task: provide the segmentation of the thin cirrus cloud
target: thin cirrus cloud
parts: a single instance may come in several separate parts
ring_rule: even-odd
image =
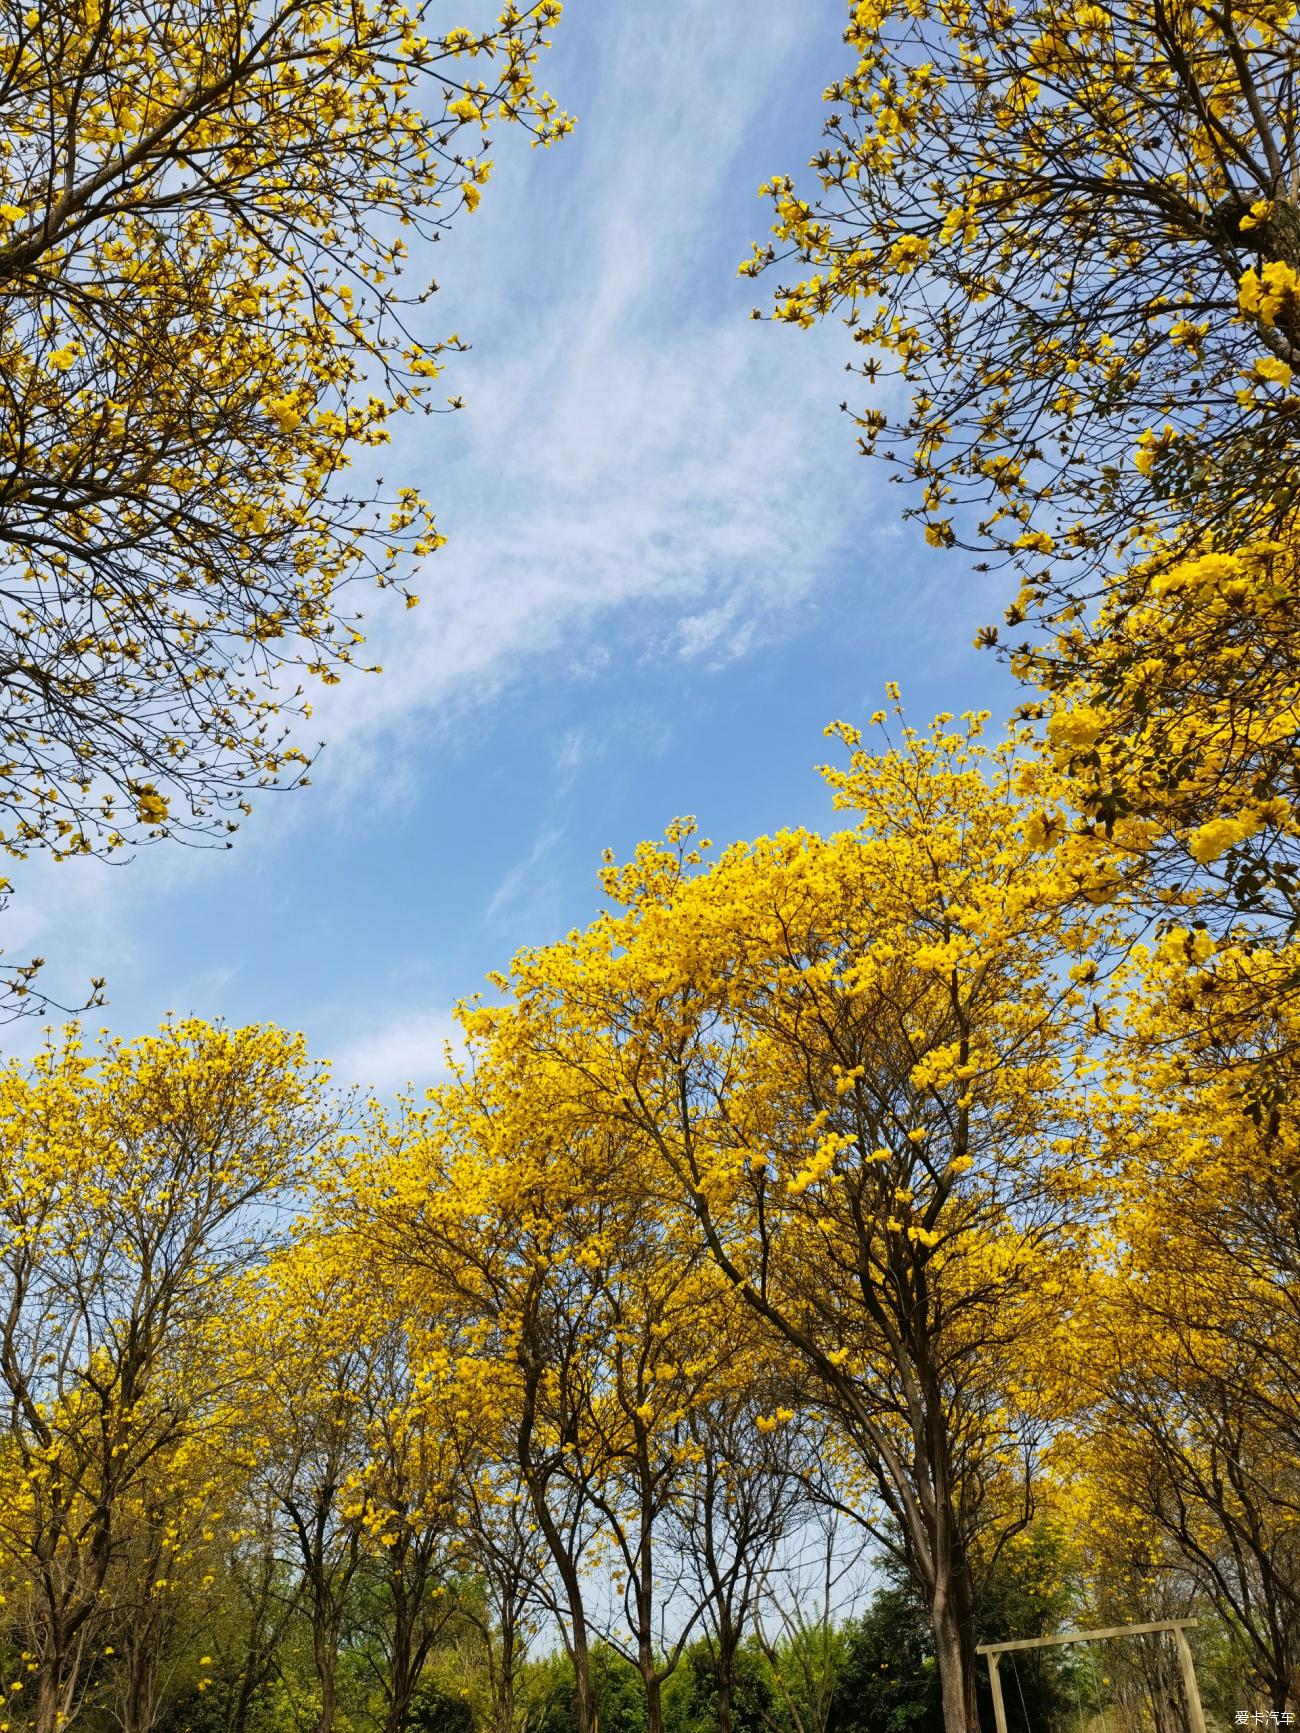
[[[390,1013],[355,1030],[334,1058],[333,1073],[345,1085],[357,1080],[382,1097],[412,1087],[417,1095],[450,1075],[448,1058],[462,1054],[464,1047],[460,1029],[449,1010],[410,1007]]]
[[[769,291],[736,281],[736,263],[768,219],[753,190],[768,164],[770,145],[774,110],[797,108],[815,138],[818,82],[834,62],[808,66],[807,30],[770,2],[751,7],[743,34],[717,9],[677,4],[571,8],[556,42],[576,42],[571,99],[562,57],[547,79],[581,114],[579,133],[557,150],[525,157],[503,148],[498,185],[438,258],[448,280],[437,317],[462,326],[476,347],[446,377],[469,405],[459,417],[415,426],[389,460],[432,497],[450,541],[422,574],[423,607],[372,634],[384,679],[349,683],[319,708],[333,743],[360,748],[375,730],[391,735],[417,720],[470,714],[536,659],[561,653],[579,663],[585,646],[721,665],[773,639],[841,557],[864,508],[863,474],[833,410],[844,353],[839,331],[796,333],[748,321],[748,304]],[[841,9],[827,1],[820,24],[830,44]]]
[[[834,565],[853,522],[842,453],[824,451],[840,430],[830,416],[828,373],[806,367],[792,351],[791,335],[735,324],[683,335],[670,345],[634,339],[575,354],[565,376],[548,387],[522,363],[475,381],[472,416],[483,415],[486,431],[471,436],[476,460],[463,468],[497,475],[489,495],[442,513],[453,538],[426,569],[423,606],[390,628],[381,623],[371,642],[384,667],[383,679],[353,682],[318,711],[334,741],[427,714],[466,709],[466,694],[489,700],[514,665],[557,652],[577,657],[586,641],[608,648],[634,636],[644,653],[726,662],[768,640]],[[505,404],[515,405],[516,438],[504,437]]]
[[[485,911],[487,920],[491,921],[529,892],[535,877],[563,839],[563,828],[548,825],[542,829],[525,857],[512,865],[504,874],[488,899]]]

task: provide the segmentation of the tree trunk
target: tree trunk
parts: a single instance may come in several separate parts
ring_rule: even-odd
[[[591,1682],[590,1659],[584,1619],[573,1619],[571,1651],[574,1666],[577,1733],[599,1733],[599,1714]]]
[[[254,1696],[269,1670],[257,1662],[251,1650],[239,1675],[239,1684],[227,1718],[228,1733],[247,1733]]]
[[[720,1657],[716,1673],[717,1695],[717,1719],[718,1733],[733,1733],[733,1697],[734,1693],[733,1676],[734,1668],[730,1658]]]
[[[722,1579],[712,1555],[711,1526],[709,1540],[711,1575],[716,1590],[716,1653],[711,1655],[716,1686],[718,1733],[733,1733],[736,1674],[736,1657],[742,1633],[733,1619],[729,1598],[722,1591]]]
[[[60,1720],[61,1696],[61,1682],[58,1676],[59,1669],[57,1652],[53,1657],[47,1657],[37,1676],[32,1725],[33,1733],[57,1733]]]
[[[122,1714],[122,1733],[151,1733],[157,1716],[157,1706],[154,1693],[154,1657],[131,1657],[128,1662],[130,1672],[124,1695]]]
[[[318,1625],[314,1633],[314,1657],[321,1695],[319,1712],[316,1725],[316,1733],[332,1733],[337,1705],[335,1672],[336,1673],[337,1648],[330,1640],[329,1634]]]
[[[508,1584],[502,1596],[501,1616],[499,1621],[500,1641],[500,1665],[494,1700],[494,1715],[495,1733],[514,1733],[515,1711],[515,1676],[517,1661],[517,1637],[511,1602],[510,1590]]]
[[[418,1668],[414,1663],[413,1619],[418,1616],[418,1609],[412,1609],[400,1584],[394,1584],[394,1617],[388,1673],[388,1700],[385,1719],[385,1733],[403,1733],[417,1682]]]
[[[495,1704],[495,1721],[496,1733],[514,1733],[515,1711],[513,1674],[503,1669]]]
[[[662,1677],[657,1668],[652,1639],[654,1606],[653,1552],[652,1527],[649,1518],[651,1496],[646,1489],[650,1477],[642,1446],[641,1475],[642,1499],[642,1524],[637,1554],[637,1576],[635,1592],[638,1628],[636,1633],[638,1666],[643,1682],[647,1711],[646,1733],[662,1733]]]
[[[1279,1717],[1289,1710],[1294,1710],[1298,1701],[1292,1691],[1290,1677],[1284,1673],[1279,1673],[1270,1683],[1271,1710]]]
[[[518,1362],[524,1375],[523,1403],[516,1439],[516,1458],[535,1516],[561,1580],[569,1610],[571,1629],[568,1646],[575,1674],[576,1733],[599,1733],[599,1716],[591,1686],[590,1661],[581,1578],[576,1560],[548,1504],[547,1491],[554,1469],[534,1456],[533,1441],[543,1362],[527,1339],[518,1351]]]
[[[980,1733],[975,1692],[973,1634],[970,1616],[970,1587],[958,1580],[965,1575],[964,1568],[951,1566],[939,1576],[930,1609],[941,1688],[944,1733]]]

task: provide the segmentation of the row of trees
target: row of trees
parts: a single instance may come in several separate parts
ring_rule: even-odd
[[[652,1714],[663,1643],[654,1626],[654,1540],[672,1507],[690,1413],[739,1380],[761,1432],[814,1445],[795,1477],[870,1527],[927,1608],[948,1727],[974,1727],[976,1609],[1004,1552],[1067,1487],[1100,1558],[1131,1546],[1119,1599],[1153,1616],[1171,1573],[1191,1572],[1250,1651],[1250,1669],[1279,1713],[1296,1692],[1295,1139],[1288,1112],[1262,1113],[1252,1090],[1263,1036],[1289,1044],[1284,1005],[1270,1004],[1264,1030],[1250,980],[1205,1074],[1202,993],[1187,994],[1188,969],[1214,950],[1208,934],[1182,925],[1140,945],[1132,928],[1145,889],[1121,840],[1051,821],[1062,793],[1028,732],[988,749],[975,716],[956,729],[946,719],[872,752],[847,728],[848,767],[825,772],[838,805],[857,821],[837,834],[784,833],[730,849],[708,867],[687,823],[604,876],[611,909],[584,932],[520,958],[495,985],[508,1002],[464,1011],[469,1058],[458,1079],[383,1137],[348,1185],[370,1252],[409,1272],[402,1307],[415,1316],[433,1294],[454,1296],[476,1321],[469,1358],[495,1367],[479,1411],[502,1399],[531,1504],[565,1591],[582,1703],[584,1498],[622,1582]]]
[[[363,1713],[405,1733],[457,1665],[481,1724],[510,1733],[537,1717],[536,1645],[558,1634],[568,1661],[575,1733],[598,1733],[611,1654],[629,1666],[646,1733],[666,1733],[679,1669],[703,1676],[718,1733],[752,1722],[755,1656],[781,1725],[812,1733],[785,1700],[807,1631],[809,1545],[830,1527],[829,1579],[865,1545],[924,1623],[923,1648],[946,1729],[979,1728],[975,1642],[1007,1632],[1009,1580],[1025,1590],[1012,1630],[1051,1628],[1068,1608],[1113,1623],[1208,1610],[1236,1675],[1279,1713],[1294,1704],[1300,1658],[1296,1150],[1288,1111],[1263,1115],[1252,1093],[1251,982],[1207,1083],[1187,962],[1214,940],[1188,926],[1136,944],[1130,860],[1119,845],[1043,818],[1057,775],[1026,729],[986,746],[981,718],[941,719],[872,750],[841,726],[848,762],[824,773],[847,825],[835,833],[785,832],[709,856],[687,820],[603,875],[608,908],[587,930],[518,957],[493,998],[461,1007],[466,1052],[447,1083],[393,1111],[334,1102],[295,1037],[189,1023],[91,1058],[72,1037],[3,1077],[4,1430],[0,1522],[10,1722],[48,1733],[91,1713],[152,1733],[191,1687],[245,1733],[280,1700],[325,1733]],[[1177,1686],[1166,1657],[1127,1662],[1162,1726],[1177,1725]],[[844,1608],[824,1582],[826,1642]]]

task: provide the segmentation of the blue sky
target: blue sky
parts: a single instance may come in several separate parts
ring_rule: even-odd
[[[1008,678],[970,639],[999,606],[956,554],[937,554],[897,518],[904,496],[858,455],[838,402],[858,385],[842,373],[852,347],[838,324],[805,334],[747,317],[771,286],[737,277],[736,266],[769,219],[755,188],[774,171],[801,168],[819,139],[823,86],[845,65],[842,1],[568,0],[544,77],[579,129],[550,152],[498,131],[484,202],[438,246],[429,338],[457,329],[474,347],[444,375],[466,410],[409,424],[383,468],[429,495],[449,544],[424,569],[417,611],[374,609],[370,643],[386,672],[329,691],[315,713],[329,744],[308,791],[264,799],[228,853],[158,847],[123,865],[82,862],[20,870],[6,923],[8,955],[45,954],[48,987],[72,996],[89,974],[107,975],[110,1004],[97,1018],[124,1036],[149,1031],[169,1012],[301,1027],[341,1080],[387,1090],[436,1078],[451,1005],[522,945],[554,938],[595,913],[601,848],[624,852],[688,811],[716,841],[832,819],[813,766],[828,756],[821,728],[835,717],[863,721],[897,678],[914,720],[984,704],[1001,715],[1014,703]],[[38,1032],[22,1024],[7,1031],[9,1051],[31,1050]]]

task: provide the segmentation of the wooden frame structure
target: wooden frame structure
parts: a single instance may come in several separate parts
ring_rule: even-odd
[[[1001,1656],[1008,1652],[1125,1636],[1170,1631],[1175,1635],[1187,1702],[1189,1733],[1207,1733],[1194,1668],[1192,1653],[1185,1632],[1199,1623],[1195,1618],[1188,1618],[1078,1632],[978,1646],[977,1653],[988,1657],[991,1690],[997,1733],[1008,1733],[998,1668]]]

